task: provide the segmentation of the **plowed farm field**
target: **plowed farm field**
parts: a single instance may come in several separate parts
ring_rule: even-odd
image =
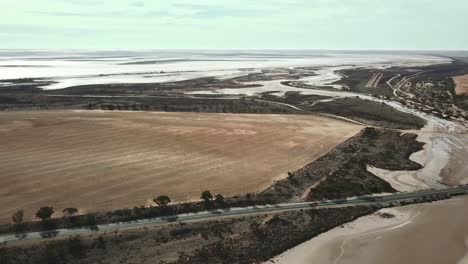
[[[287,172],[296,170],[328,152],[337,145],[361,130],[361,126],[319,116],[215,114],[180,113],[121,112],[85,111],[23,111],[23,112],[0,112],[0,222],[8,222],[12,213],[22,208],[29,220],[40,206],[54,206],[56,213],[67,207],[77,207],[83,212],[118,209],[149,204],[155,195],[167,194],[176,202],[198,199],[203,189],[229,196],[249,192],[259,191],[269,186],[276,180],[287,176]]]

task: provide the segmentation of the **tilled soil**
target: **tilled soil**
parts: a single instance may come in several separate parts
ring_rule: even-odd
[[[81,213],[128,208],[147,204],[156,196],[166,194],[176,202],[198,200],[202,191],[207,190],[229,196],[262,190],[278,179],[285,178],[288,171],[294,171],[326,153],[343,141],[359,132],[362,126],[317,116],[290,116],[268,115],[261,116],[249,115],[179,113],[75,111],[39,111],[35,112],[0,112],[0,221],[9,222],[11,214],[21,209],[25,210],[25,220],[30,220],[40,206],[53,206],[59,216],[62,209],[70,207],[79,208]]]

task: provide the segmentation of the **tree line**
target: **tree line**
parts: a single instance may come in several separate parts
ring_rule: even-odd
[[[206,208],[209,209],[216,205],[224,205],[225,199],[222,194],[217,194],[213,196],[210,191],[202,191],[200,198],[204,203]],[[45,222],[50,219],[55,212],[54,208],[51,206],[43,206],[35,213],[35,217]],[[172,201],[170,197],[166,195],[161,195],[154,198],[153,201],[156,205],[162,209],[165,209]],[[10,217],[14,225],[20,226],[24,221],[24,210],[20,210],[16,212]],[[77,208],[66,208],[62,210],[63,215],[67,217],[71,217],[77,215],[79,211]]]

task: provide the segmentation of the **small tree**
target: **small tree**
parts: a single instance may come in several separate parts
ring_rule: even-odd
[[[19,224],[23,222],[24,211],[22,210],[20,210],[16,212],[12,215],[12,222],[16,224]]]
[[[224,204],[224,200],[225,200],[223,195],[219,194],[218,193],[215,197],[215,202],[219,204]]]
[[[53,207],[41,207],[36,213],[36,217],[42,219],[44,221],[51,218],[51,217],[54,212],[54,211]]]
[[[213,199],[213,195],[209,192],[211,191],[204,191],[203,193],[202,191],[201,198],[201,199],[205,201],[206,203],[210,203]]]
[[[62,212],[67,215],[70,216],[72,216],[78,213],[78,209],[74,208],[64,208]]]
[[[168,205],[171,201],[171,200],[168,196],[164,195],[162,195],[152,200],[160,207],[164,207]]]
[[[95,230],[97,227],[96,216],[93,214],[90,214],[86,215],[86,216],[84,220],[84,225],[87,226],[91,227],[91,230]]]

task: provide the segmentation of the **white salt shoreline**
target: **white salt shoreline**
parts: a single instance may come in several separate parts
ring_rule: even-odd
[[[436,64],[450,63],[451,60],[441,57],[412,54],[335,54],[331,53],[319,54],[324,56],[317,56],[317,54],[290,54],[286,52],[286,56],[264,55],[260,52],[253,52],[246,56],[238,56],[229,52],[225,53],[213,52],[180,52],[150,51],[139,54],[129,54],[122,53],[120,57],[115,58],[116,54],[103,54],[96,58],[94,54],[79,53],[63,54],[57,57],[56,53],[39,52],[33,56],[24,56],[13,53],[4,52],[0,58],[0,80],[30,78],[42,78],[56,83],[42,87],[44,89],[61,89],[72,86],[81,85],[119,83],[151,83],[184,80],[203,77],[231,78],[237,76],[247,75],[249,70],[280,68],[317,67],[317,76],[307,77],[305,81],[317,85],[331,82],[342,78],[329,69],[347,65],[355,65],[361,67],[368,67],[379,68],[387,66],[422,66]],[[173,73],[169,75],[165,73]]]

